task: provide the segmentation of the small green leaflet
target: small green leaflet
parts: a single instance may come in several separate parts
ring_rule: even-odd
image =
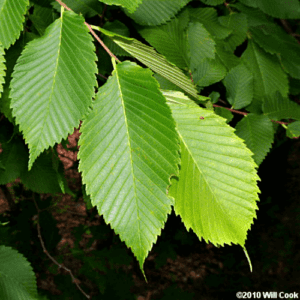
[[[175,200],[174,207],[176,214],[180,216],[188,231],[191,227],[199,238],[211,242],[215,245],[238,244],[244,247],[247,234],[256,215],[258,196],[257,180],[259,180],[255,168],[257,167],[252,158],[252,153],[245,145],[241,139],[234,134],[234,129],[227,125],[225,120],[214,113],[205,109],[201,108],[179,92],[174,93],[164,92],[166,98],[176,122],[181,145],[181,168],[178,180],[173,178],[169,193]]]
[[[232,106],[232,108],[236,109],[240,109],[245,107],[251,103],[253,98],[253,77],[251,73],[248,69],[244,64],[239,64],[239,65],[231,69],[225,78],[224,77],[223,83],[226,88],[226,97],[228,101]]]
[[[291,138],[298,138],[300,135],[300,121],[297,121],[292,123],[287,126],[287,136]]]
[[[49,26],[43,36],[28,43],[18,60],[12,75],[11,88],[11,105],[16,122],[20,127],[30,151],[29,170],[35,160],[44,150],[65,138],[79,125],[80,120],[88,110],[94,95],[94,88],[97,84],[95,73],[97,73],[96,60],[92,39],[82,17],[66,10],[62,16]]]
[[[144,261],[161,231],[171,210],[172,199],[167,196],[167,189],[170,183],[170,175],[178,175],[179,151],[178,136],[175,129],[175,123],[157,82],[149,69],[144,69],[129,61],[125,61],[115,67],[113,74],[99,90],[92,111],[83,122],[81,127],[80,148],[78,156],[80,160],[79,169],[82,173],[83,182],[86,186],[86,193],[90,195],[93,206],[97,206],[99,213],[103,215],[106,223],[110,225],[136,256],[142,271]]]
[[[274,96],[269,96],[265,97],[263,105],[263,110],[264,114],[272,120],[293,119],[300,121],[300,105],[293,101],[287,98],[282,96],[278,91]]]
[[[282,95],[286,96],[288,92],[288,80],[287,76],[282,69],[279,62],[277,58],[270,54],[266,52],[258,46],[251,40],[249,40],[247,48],[241,57],[243,61],[251,72],[253,76],[254,89],[253,96],[255,104],[258,107],[257,112],[260,113],[262,112],[262,100],[265,96],[274,94],[278,90]]]
[[[247,146],[254,154],[253,158],[257,165],[260,165],[266,156],[270,149],[274,140],[274,130],[273,125],[271,121],[267,116],[250,113],[237,123],[236,128],[236,135],[240,137],[240,138],[244,140]]]

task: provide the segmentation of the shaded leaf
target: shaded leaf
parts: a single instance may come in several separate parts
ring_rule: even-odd
[[[226,123],[229,123],[233,118],[234,117],[232,112],[227,109],[220,107],[215,107],[214,110],[216,114],[225,119],[226,119]]]
[[[287,136],[291,138],[298,138],[300,135],[300,121],[297,121],[292,123],[287,126]]]
[[[153,27],[144,27],[139,30],[139,32],[143,38],[159,52],[165,56],[169,61],[173,63],[177,66],[181,68],[188,68],[189,64],[188,52],[187,47],[187,40],[185,30],[188,24],[189,19],[188,16],[188,12],[185,10],[183,14],[164,25]]]
[[[233,108],[237,109],[241,109],[250,104],[253,98],[253,77],[251,73],[244,64],[240,64],[229,71],[228,75],[224,78],[223,82],[226,88],[226,93],[228,102],[232,105]]]
[[[159,25],[164,24],[168,21],[175,16],[178,11],[190,1],[188,0],[143,0],[141,4],[139,5],[134,13],[127,13],[135,22],[141,25]]]
[[[256,1],[257,6],[264,12],[267,14],[271,15],[272,17],[284,19],[299,19],[300,17],[300,4],[298,0],[290,0],[285,2],[287,3],[284,3],[280,0],[258,0],[260,1]]]
[[[36,299],[38,295],[37,292],[37,287],[35,275],[32,268],[30,264],[25,257],[16,250],[2,245],[0,247],[0,298],[3,299],[17,300],[21,299],[28,300]]]
[[[283,97],[278,91],[275,95],[265,97],[263,105],[263,111],[265,115],[269,117],[269,119],[273,120],[292,119],[300,120],[300,107],[297,103],[292,101],[287,98]]]
[[[98,208],[99,213],[103,215],[106,223],[110,225],[131,250],[137,258],[142,270],[145,258],[159,235],[170,212],[172,201],[166,196],[170,175],[177,174],[179,161],[178,152],[179,148],[175,125],[171,112],[166,103],[150,70],[141,68],[134,63],[127,61],[117,65],[112,75],[100,89],[97,95],[92,111],[83,122],[81,129],[82,134],[79,141],[80,148],[78,156],[80,158],[79,169],[82,173],[83,182],[86,186],[87,194],[91,195],[92,204]]]
[[[2,144],[2,152],[0,155],[1,160],[5,169],[0,170],[0,184],[6,184],[13,181],[18,178],[23,170],[25,169],[28,162],[28,151],[25,146],[23,142],[18,138],[13,138],[10,142]]]
[[[272,54],[279,54],[281,59],[282,64],[286,71],[292,76],[296,78],[300,79],[300,55],[299,57],[300,50],[300,46],[297,42],[295,38],[285,33],[280,27],[275,24],[269,24],[262,27],[249,28],[253,38],[264,50]]]
[[[236,124],[236,135],[240,137],[240,138],[244,140],[247,146],[254,154],[253,158],[257,165],[260,165],[270,150],[274,139],[274,132],[273,125],[271,121],[267,116],[254,114],[251,113],[246,116],[240,121]]]
[[[196,84],[202,87],[211,85],[212,84],[218,82],[224,78],[226,76],[227,72],[226,68],[217,57],[215,60],[207,59],[204,60],[201,64],[197,66],[197,68],[193,73],[193,79]]]
[[[190,23],[188,29],[188,39],[191,56],[190,68],[192,71],[196,68],[201,64],[202,64],[205,59],[215,59],[215,42],[209,33],[201,23]]]
[[[30,20],[31,20],[33,25],[37,31],[40,35],[41,36],[43,35],[47,27],[57,18],[56,15],[58,16],[59,15],[53,13],[51,8],[47,7],[45,7],[35,4],[33,14],[29,16]],[[56,2],[55,2],[59,7],[59,12],[60,10],[60,5]]]
[[[84,16],[88,18],[101,14],[103,10],[103,4],[100,3],[99,0],[64,0],[63,2],[70,8],[75,12],[78,14],[82,14]],[[52,6],[60,13],[61,7],[59,3],[57,2],[52,2]]]
[[[130,13],[133,13],[142,2],[142,0],[100,0],[100,1],[109,5],[116,5],[121,6],[125,8],[127,8]]]
[[[274,24],[272,18],[262,12],[260,9],[256,8],[252,8],[244,5],[240,3],[236,3],[229,6],[231,6],[238,9],[239,10],[244,14],[247,16],[248,25],[249,27],[254,26],[259,26],[267,24]],[[254,1],[252,0],[248,0],[252,3],[254,3]]]
[[[219,17],[219,21],[222,25],[227,27],[232,30],[232,32],[224,41],[225,49],[233,52],[236,48],[238,46],[244,42],[247,36],[247,32],[248,28],[247,19],[246,15],[241,13],[231,13],[230,15],[226,16]]]
[[[218,17],[216,9],[207,7],[208,8],[190,8],[189,11],[191,18],[192,22],[198,22],[202,23],[207,31],[214,37],[218,39],[223,39],[227,37],[232,31],[233,30],[229,28],[221,25],[218,19]]]
[[[202,2],[208,5],[216,6],[217,5],[223,4],[224,0],[201,0]]]
[[[125,37],[129,37],[130,36],[130,32],[127,26],[119,21],[120,20],[116,20],[112,22],[106,22],[103,27],[105,29],[112,32],[116,33]],[[115,43],[108,37],[104,35],[103,40],[105,44],[111,51],[114,55],[121,56],[129,56],[131,55]],[[104,63],[99,61],[101,65],[102,64]],[[110,60],[108,64],[111,64]]]
[[[241,61],[239,57],[236,56],[231,52],[225,49],[225,42],[223,43],[217,42],[216,47],[216,55],[223,64],[227,69],[228,70],[230,70],[240,64]]]
[[[35,192],[40,193],[61,193],[62,191],[60,184],[60,180],[64,180],[58,176],[58,171],[54,168],[52,159],[52,153],[45,151],[36,159],[30,171],[27,170],[27,169],[20,173],[20,178],[23,184],[29,189]],[[66,184],[66,180],[62,181]]]
[[[282,69],[277,59],[273,56],[267,53],[262,49],[256,45],[253,41],[249,40],[247,48],[241,57],[244,62],[253,75],[254,90],[253,95],[254,100],[254,105],[256,105],[256,112],[261,114],[262,110],[262,100],[264,96],[271,95],[278,91],[283,95],[286,96],[288,92],[288,80],[286,75]]]

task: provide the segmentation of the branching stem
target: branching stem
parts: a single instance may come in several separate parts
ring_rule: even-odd
[[[249,114],[245,112],[243,112],[229,108],[215,104],[212,105],[215,107],[217,107],[224,108],[232,112],[246,116],[247,115]],[[290,123],[284,122],[279,121],[271,120],[272,122],[277,123],[283,125],[287,125]],[[224,102],[223,99],[222,102]],[[221,100],[220,98],[219,100]]]
[[[39,218],[41,210],[40,210],[34,197],[36,196],[34,194],[33,197],[33,201],[35,205],[37,212],[37,225],[38,237],[40,241],[43,251],[53,263],[57,265],[58,267],[63,269],[69,273],[72,279],[72,282],[75,283],[75,284],[82,294],[88,299],[90,299],[90,296],[85,293],[81,288],[78,283],[79,283],[79,280],[75,278],[71,270],[66,267],[58,262],[50,255],[45,246],[45,244],[42,238],[41,231],[40,223],[39,222]]]

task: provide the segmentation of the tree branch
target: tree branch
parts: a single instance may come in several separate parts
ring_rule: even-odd
[[[222,106],[214,104],[212,105],[215,107],[217,107],[224,108],[232,112],[243,115],[245,116],[249,114],[250,113],[243,112],[229,108]],[[271,120],[272,122],[280,124],[287,125],[291,123],[278,121],[272,120]],[[224,102],[223,99],[222,102]],[[220,98],[219,100],[221,100]]]
[[[39,218],[41,210],[40,210],[34,197],[36,195],[33,195],[33,201],[35,205],[37,212],[37,225],[38,237],[40,241],[40,243],[43,249],[43,251],[53,263],[57,265],[58,267],[63,269],[69,273],[72,279],[72,282],[75,283],[75,284],[82,294],[88,299],[90,299],[90,296],[85,293],[81,288],[79,285],[79,280],[75,278],[71,270],[56,261],[49,253],[46,248],[43,240],[41,234],[41,230],[39,220]]]

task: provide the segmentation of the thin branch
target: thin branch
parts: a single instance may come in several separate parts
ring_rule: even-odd
[[[289,24],[287,20],[281,19],[280,20],[280,21],[286,32],[290,35],[295,37],[296,36],[298,35],[292,32],[294,31],[291,29]],[[296,40],[298,43],[299,45],[300,43],[300,41],[296,39]]]
[[[86,22],[84,22],[85,24],[89,29],[91,33],[95,38],[101,45],[110,56],[110,57],[114,57],[116,61],[120,62],[120,61],[109,49],[104,43],[98,36],[91,27],[91,25]],[[66,9],[70,11],[72,11],[67,5],[60,0],[56,0],[58,3]]]
[[[214,104],[212,105],[216,107],[224,108],[232,112],[243,115],[247,115],[249,113],[239,111],[237,110],[232,109],[218,105]]]
[[[38,237],[40,241],[40,243],[43,249],[43,251],[53,263],[57,265],[58,267],[63,269],[69,273],[72,279],[72,282],[75,283],[75,284],[82,294],[88,299],[92,298],[84,292],[81,288],[78,283],[81,282],[76,278],[75,278],[71,270],[56,261],[49,253],[46,248],[43,240],[41,234],[41,230],[39,220],[39,216],[41,211],[38,206],[33,195],[33,199],[37,212],[37,223]]]
[[[243,112],[229,108],[214,104],[212,105],[215,107],[217,107],[224,108],[232,112],[246,116],[247,115],[249,114],[245,112]],[[291,123],[278,121],[272,120],[271,120],[272,122],[284,125],[287,125]],[[222,101],[224,102],[223,99]],[[219,100],[221,100],[220,98]]]

